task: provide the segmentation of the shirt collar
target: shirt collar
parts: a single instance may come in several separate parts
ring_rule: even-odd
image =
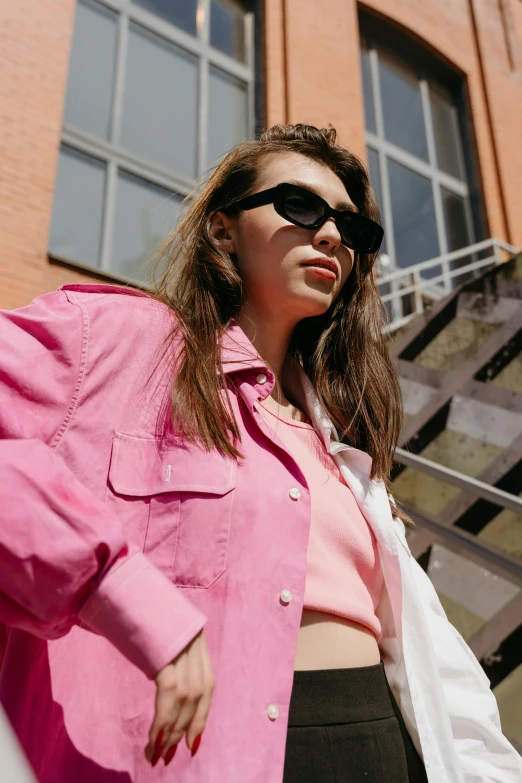
[[[247,370],[264,370],[267,375],[274,376],[267,367],[265,363],[243,331],[235,321],[232,321],[222,336],[221,345],[221,359],[223,372],[228,375]]]
[[[368,453],[341,442],[335,427],[324,407],[321,403],[311,381],[298,361],[293,356],[288,356],[285,362],[284,371],[285,384],[295,401],[308,416],[328,452],[333,455],[343,453],[343,460],[357,467],[364,474],[370,475],[372,459]],[[228,375],[246,371],[262,371],[267,377],[266,392],[273,387],[274,376],[243,331],[233,320],[223,335],[221,359],[224,373]]]

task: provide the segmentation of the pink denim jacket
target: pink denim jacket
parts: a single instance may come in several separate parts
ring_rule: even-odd
[[[173,322],[168,309],[133,289],[102,285],[66,285],[18,310],[0,313],[0,649],[0,700],[41,783],[281,783],[295,652],[302,611],[311,501],[304,476],[279,439],[271,433],[253,405],[273,390],[273,376],[237,325],[228,330],[223,352],[224,372],[235,381],[238,393],[230,398],[241,431],[243,459],[236,461],[181,441],[169,426],[167,396],[170,377],[168,361],[154,372],[161,343]],[[296,392],[352,490],[379,543],[386,586],[379,611],[383,634],[381,651],[387,675],[418,750],[423,755],[430,783],[521,783],[521,759],[501,733],[496,704],[483,671],[457,632],[449,625],[431,583],[410,554],[401,522],[393,518],[383,483],[369,480],[370,456],[338,442],[335,430],[302,370],[296,369]],[[204,628],[217,683],[199,752],[192,758],[183,739],[171,765],[151,768],[142,754],[153,713],[154,675]]]

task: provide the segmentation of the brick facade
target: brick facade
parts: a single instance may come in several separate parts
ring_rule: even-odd
[[[35,296],[67,282],[92,279],[87,274],[50,262],[47,251],[75,6],[75,0],[0,0],[0,307],[13,308],[25,304]],[[522,110],[522,0],[452,0],[442,3],[432,0],[371,0],[363,7],[403,29],[463,74],[467,81],[479,171],[490,234],[522,247],[522,146],[519,141]],[[365,156],[363,101],[359,57],[358,5],[352,0],[328,0],[320,5],[314,0],[265,0],[265,63],[266,123],[303,121],[321,125],[331,122],[339,131],[341,142],[358,154]]]

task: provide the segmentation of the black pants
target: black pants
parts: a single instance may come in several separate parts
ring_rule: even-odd
[[[370,667],[300,671],[295,671],[290,706],[283,783],[427,783],[425,769],[409,735],[386,678],[384,667],[382,663]]]

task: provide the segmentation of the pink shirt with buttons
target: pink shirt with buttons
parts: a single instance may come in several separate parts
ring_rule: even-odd
[[[307,571],[303,604],[307,608],[338,615],[366,627],[380,641],[381,625],[376,612],[383,586],[383,575],[376,540],[333,458],[328,452],[311,423],[296,421],[276,415],[262,403],[255,405],[267,423],[295,458],[305,477],[311,496],[311,521],[307,553]],[[300,490],[296,489],[296,498],[300,497]]]
[[[238,462],[190,444],[182,444],[173,431],[158,432],[157,421],[168,378],[148,379],[156,349],[172,324],[169,310],[140,292],[103,285],[69,285],[34,300],[28,307],[0,314],[0,494],[2,510],[0,570],[0,645],[3,649],[0,698],[41,783],[142,783],[179,780],[185,783],[281,783],[295,653],[305,587],[307,546],[311,515],[309,488],[297,463],[253,407],[273,389],[274,379],[238,326],[229,329],[223,356],[224,371],[236,381],[239,396],[231,398],[241,434],[243,459]],[[203,626],[217,683],[199,752],[193,757],[183,740],[170,766],[151,767],[143,753],[152,716],[155,674],[181,651]]]

